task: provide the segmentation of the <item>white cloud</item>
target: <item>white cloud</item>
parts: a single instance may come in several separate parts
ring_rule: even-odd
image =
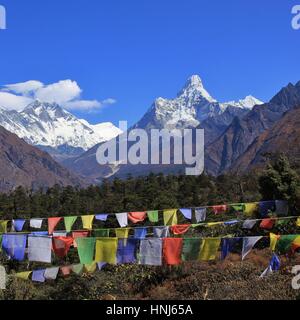
[[[55,102],[59,104],[62,104],[66,102],[70,101],[79,97],[82,91],[78,85],[76,81],[68,80],[63,80],[56,83],[45,86],[37,90],[34,95],[35,98],[40,100],[44,102],[48,102],[51,103]]]
[[[44,85],[41,81],[32,80],[20,83],[4,85],[2,91],[0,88],[0,106],[9,109],[22,110],[30,103],[37,99],[43,102],[54,103],[54,102],[69,110],[76,110],[87,111],[98,110],[105,106],[116,103],[116,99],[109,98],[102,101],[94,100],[86,100],[80,99],[82,91],[76,81],[69,80],[62,80],[58,82],[47,85]]]
[[[30,81],[15,84],[5,85],[4,88],[8,91],[15,92],[13,93],[27,95],[43,87],[44,85],[43,83],[39,81],[32,80]]]
[[[64,106],[66,109],[75,110],[89,110],[102,107],[102,103],[96,100],[76,100],[68,102],[67,101],[64,105]]]
[[[26,106],[32,102],[32,99],[24,96],[19,96],[11,93],[5,92],[1,92],[0,90],[0,106],[5,108],[9,110],[15,110],[19,111],[24,109]]]

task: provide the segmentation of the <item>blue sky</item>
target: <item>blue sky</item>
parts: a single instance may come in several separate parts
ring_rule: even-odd
[[[73,113],[92,122],[113,121],[116,125],[119,120],[128,120],[131,124],[139,120],[149,107],[154,99],[159,96],[173,98],[191,74],[199,74],[211,95],[222,102],[242,98],[250,94],[267,101],[283,86],[290,82],[300,81],[300,31],[291,29],[292,5],[300,4],[300,0],[254,0],[250,1],[232,0],[126,0],[0,0],[0,4],[5,6],[7,11],[7,30],[0,30],[0,86],[32,80],[37,80],[46,85],[67,79],[75,80],[82,90],[81,99],[102,101],[113,97],[117,102],[92,112],[74,110]]]

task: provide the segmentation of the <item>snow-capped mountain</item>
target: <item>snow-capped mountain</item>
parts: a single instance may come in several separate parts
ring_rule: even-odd
[[[202,81],[199,76],[194,75],[189,78],[184,86],[175,99],[170,99],[160,98],[156,99],[150,108],[139,122],[132,127],[146,130],[168,128],[166,129],[203,128],[205,131],[205,144],[209,144],[221,135],[231,123],[235,117],[242,118],[253,108],[255,104],[262,104],[262,102],[255,98],[250,96],[237,102],[233,101],[229,103],[220,103],[210,95],[203,85]],[[62,163],[72,170],[95,181],[99,181],[105,177],[117,176],[124,177],[129,173],[137,175],[157,170],[165,172],[169,168],[156,166],[133,166],[129,165],[107,166],[100,166],[96,160],[97,145],[81,155],[67,160]]]
[[[38,146],[49,151],[52,149],[58,149],[62,146],[79,150],[85,151],[97,144],[111,139],[122,132],[111,123],[102,123],[95,125],[89,124],[86,120],[78,119],[73,115],[56,104],[43,103],[39,101],[36,101],[29,105],[21,112],[11,111],[1,108],[0,111],[0,125],[9,131],[24,139],[27,143]]]
[[[225,109],[229,106],[233,106],[239,108],[246,109],[250,109],[250,110],[256,105],[261,105],[265,102],[263,102],[256,98],[250,95],[244,99],[238,100],[240,101],[231,101],[226,103],[222,103],[221,105],[223,109]]]
[[[151,107],[141,120],[133,128],[143,128],[147,129],[156,128],[163,128],[172,129],[176,128],[180,129],[199,126],[205,119],[217,117],[221,115],[230,107],[233,114],[235,109],[238,114],[240,114],[240,109],[251,110],[256,105],[264,104],[261,101],[252,96],[248,96],[244,99],[237,101],[233,101],[225,103],[220,103],[210,95],[204,87],[201,78],[197,75],[193,75],[188,80],[182,90],[180,91],[175,99],[169,99],[159,98],[155,100]]]

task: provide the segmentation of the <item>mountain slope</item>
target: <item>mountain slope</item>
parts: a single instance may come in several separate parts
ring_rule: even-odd
[[[253,97],[249,96],[242,100],[223,104],[218,102],[212,98],[205,88],[199,76],[194,75],[190,77],[183,88],[178,94],[176,98],[171,100],[160,98],[156,99],[150,108],[138,123],[131,128],[136,129],[144,129],[149,132],[152,129],[161,129],[165,128],[170,129],[201,128],[205,128],[205,143],[207,144],[214,140],[223,133],[235,117],[241,118],[247,114],[255,104],[262,104],[262,102]],[[96,152],[99,145],[96,145],[85,153],[75,158],[68,159],[62,163],[68,167],[81,175],[91,178],[97,181],[112,175],[125,177],[128,173],[135,175],[142,174],[146,174],[151,171],[158,171],[166,172],[179,170],[174,167],[162,166],[141,165],[101,166],[96,162]]]
[[[283,115],[287,111],[292,109],[296,106],[300,104],[300,81],[295,85],[290,84],[284,88],[270,100],[270,102],[260,106],[255,106],[243,119],[235,118],[231,124],[221,136],[207,146],[205,154],[206,155],[206,159],[205,163],[206,171],[212,174],[217,175],[227,170],[229,170],[236,160],[243,154],[259,135],[272,127]]]
[[[24,141],[0,126],[0,191],[3,192],[9,191],[20,185],[26,187],[36,189],[40,187],[49,187],[57,184],[65,186],[70,185],[79,185],[83,183],[79,178],[58,164],[46,153],[28,144]]]
[[[291,159],[300,161],[300,107],[298,107],[289,111],[271,128],[263,133],[258,137],[255,140],[242,156],[232,165],[231,170],[237,172],[243,172],[252,168],[263,166],[265,163],[264,154],[271,153],[284,153]]]
[[[39,101],[38,100],[26,107],[22,112],[10,111],[4,109],[0,109],[0,124],[9,131],[16,134],[30,144],[37,146],[55,155],[59,155],[63,156],[70,155],[77,155],[82,153],[98,143],[109,140],[119,134],[120,130],[111,123],[101,123],[97,125],[92,125],[84,120],[78,119],[73,115],[56,104],[43,103]]]

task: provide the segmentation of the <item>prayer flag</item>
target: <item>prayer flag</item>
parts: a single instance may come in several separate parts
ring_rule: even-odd
[[[95,217],[95,219],[101,221],[106,222],[108,218],[108,214],[97,214]]]
[[[271,219],[270,218],[262,220],[261,225],[260,223],[260,228],[269,230],[272,229],[275,223],[274,219]]]
[[[239,203],[237,204],[232,204],[231,206],[235,211],[240,212],[244,212],[245,208],[245,204],[243,203]]]
[[[135,224],[141,222],[143,222],[146,218],[146,212],[131,212],[129,213],[128,214],[128,218],[131,222]]]
[[[168,226],[166,227],[154,227],[153,229],[154,237],[161,238],[165,238],[169,237],[169,228]]]
[[[212,209],[215,215],[216,214],[222,214],[226,212],[227,210],[227,205],[216,205],[218,206],[213,206]]]
[[[118,228],[116,229],[115,230],[116,238],[123,239],[127,239],[129,235],[129,231],[132,229],[128,228]]]
[[[247,237],[243,238],[243,243],[242,256],[242,260],[246,259],[245,258],[250,252],[256,243],[261,239],[262,239],[262,236],[257,236],[255,237]]]
[[[287,216],[288,214],[288,203],[287,201],[277,200],[275,201],[276,213],[279,216]]]
[[[77,217],[75,216],[72,216],[68,217],[64,217],[64,221],[65,227],[67,232],[71,232],[73,226],[77,219]]]
[[[69,276],[71,274],[72,268],[71,266],[62,266],[64,267],[60,267],[60,270],[64,277]]]
[[[300,226],[300,218],[297,218],[296,224],[299,228]]]
[[[135,263],[136,261],[136,252],[138,241],[137,239],[128,239],[125,244],[123,240],[119,240],[118,242],[117,255],[117,263],[120,264]]]
[[[25,272],[20,272],[15,274],[15,277],[22,280],[28,280],[32,272],[33,271],[29,271]]]
[[[82,264],[74,264],[76,265],[72,265],[72,268],[71,266],[73,272],[78,275],[80,275],[83,271],[84,265]]]
[[[59,270],[59,267],[55,267],[51,268],[47,268],[45,271],[44,276],[46,280],[56,280]]]
[[[71,237],[54,237],[53,240],[53,250],[58,257],[63,258],[66,256],[70,249],[70,248],[73,244],[73,238]]]
[[[94,257],[95,249],[96,238],[88,238],[80,237],[76,239],[77,246],[78,248],[78,252],[81,264],[90,264],[94,261]]]
[[[221,260],[224,260],[227,256],[233,250],[235,246],[241,238],[223,238],[221,242]]]
[[[253,228],[255,225],[257,221],[255,220],[246,220],[243,225],[244,230],[245,229],[249,229],[249,230]]]
[[[197,223],[202,222],[204,222],[206,219],[207,209],[205,208],[198,208],[196,209],[195,210],[195,216]]]
[[[187,233],[189,229],[192,226],[190,225],[173,225],[175,226],[171,226],[170,229],[173,233],[175,235],[181,235]]]
[[[95,216],[93,215],[88,215],[84,216],[81,216],[83,227],[83,229],[92,230],[93,222]]]
[[[128,226],[128,213],[119,213],[115,215],[117,216],[116,217],[119,224],[121,228]]]
[[[181,210],[180,208],[180,211],[186,219],[191,220],[192,218],[192,209],[186,209],[182,208]]]
[[[201,239],[194,238],[196,239],[183,239],[182,258],[183,261],[194,261],[198,260],[201,244]]]
[[[168,265],[179,265],[181,262],[181,256],[183,244],[183,239],[181,238],[166,238],[164,239],[163,240],[163,250],[164,262]]]
[[[177,209],[172,209],[174,210],[165,210],[163,211],[164,225],[168,226],[172,225],[176,225],[177,223]]]
[[[61,220],[63,218],[59,217],[56,217],[52,218],[48,218],[48,231],[49,235],[53,234],[54,231],[56,227]]]
[[[140,264],[143,265],[161,266],[162,264],[162,239],[158,238],[148,238],[140,241]]]
[[[117,260],[116,257],[118,245],[118,238],[103,238],[101,239],[97,239],[96,244],[96,254],[95,261],[100,262],[105,262],[111,264],[116,264]]]
[[[204,239],[202,243],[199,256],[199,260],[204,261],[208,261],[217,259],[216,258],[217,253],[221,242],[221,239],[217,238],[207,238],[209,239]]]
[[[259,202],[259,212],[261,216],[262,217],[266,217],[270,212],[274,212],[276,208],[275,201],[263,201]]]
[[[142,239],[146,238],[147,232],[147,227],[143,227],[145,228],[135,228],[134,231],[134,238],[138,239]]]
[[[51,263],[51,256],[52,242],[52,238],[50,237],[30,236],[28,238],[28,257],[29,261]]]
[[[97,267],[97,263],[95,262],[91,263],[93,264],[86,264],[85,263],[84,268],[87,273],[94,273],[96,271]]]
[[[30,227],[36,229],[40,229],[42,227],[43,219],[31,219],[30,222]]]
[[[2,221],[4,220],[0,221],[0,233],[7,233],[7,225],[9,221]]]
[[[22,231],[25,223],[25,220],[23,219],[16,219],[18,220],[13,220],[12,222],[13,228],[15,231],[20,232]]]
[[[2,247],[4,251],[10,259],[16,260],[19,261],[23,261],[24,259],[26,247],[27,237],[27,235],[19,235],[4,234],[2,240]]]
[[[270,249],[273,251],[275,251],[277,243],[277,242],[280,238],[280,236],[278,235],[276,235],[272,233],[270,233]]]
[[[245,215],[249,216],[247,217],[252,217],[254,214],[258,209],[258,203],[246,203],[245,206],[244,211]]]
[[[292,244],[294,240],[299,236],[297,235],[281,235],[280,238],[277,243],[277,249],[280,254],[285,254],[289,252],[292,248]]]
[[[32,272],[32,281],[37,282],[44,283],[46,279],[45,279],[44,275],[45,271],[45,269],[41,269],[43,270],[36,270]]]
[[[158,211],[147,211],[147,214],[149,221],[153,223],[157,223],[159,220]]]

